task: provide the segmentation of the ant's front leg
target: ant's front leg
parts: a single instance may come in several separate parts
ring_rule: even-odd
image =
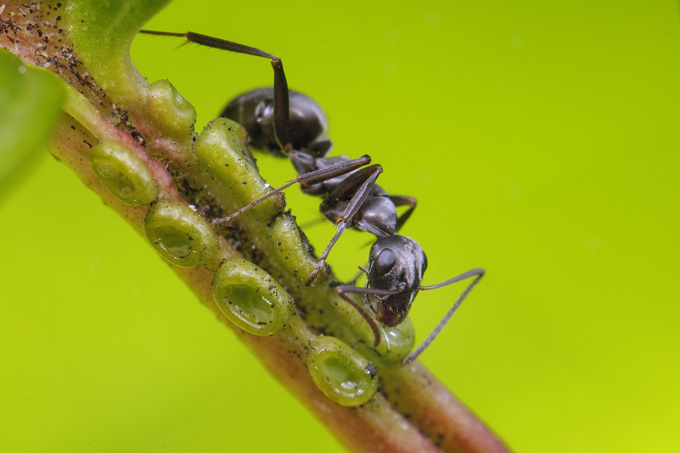
[[[145,34],[176,37],[183,37],[189,42],[195,43],[204,46],[249,55],[261,57],[270,59],[274,72],[274,135],[279,145],[284,152],[290,151],[292,148],[290,138],[290,123],[289,92],[282,61],[274,55],[256,48],[234,42],[192,32],[183,33],[179,33],[145,30],[140,30],[139,33]]]
[[[358,294],[362,295],[383,297],[397,294],[402,291],[396,290],[388,290],[358,287],[354,285],[341,285],[335,287],[336,293],[344,300],[353,306],[361,315],[365,319],[374,335],[374,342],[373,347],[375,348],[379,346],[381,342],[381,338],[379,327],[375,321],[366,310],[366,309],[348,296],[348,294]]]
[[[477,268],[479,269],[473,269],[464,273],[434,285],[425,286],[421,286],[419,290],[429,290],[436,289],[470,278],[474,278],[456,300],[454,304],[435,328],[421,344],[404,359],[402,363],[406,365],[415,360],[432,342],[436,338],[465,299],[470,292],[477,284],[485,274],[485,269]]]

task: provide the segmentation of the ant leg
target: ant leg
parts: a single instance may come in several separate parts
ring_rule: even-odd
[[[396,195],[388,195],[389,199],[394,203],[395,207],[402,206],[409,206],[409,208],[397,219],[395,231],[398,232],[405,222],[406,222],[413,212],[415,208],[417,203],[417,199],[413,197],[408,196]]]
[[[343,285],[335,287],[337,294],[354,307],[359,312],[369,325],[374,335],[374,348],[379,346],[381,339],[380,331],[375,321],[364,308],[346,295],[352,293],[365,295],[382,296],[387,296],[399,293],[401,291],[395,290],[385,290],[369,288],[363,288],[352,285]]]
[[[459,281],[475,276],[475,278],[460,295],[454,304],[435,328],[419,347],[406,357],[402,362],[405,366],[417,358],[432,342],[442,330],[446,324],[472,289],[484,275],[484,269],[473,269],[443,282],[433,285],[420,287],[421,290],[428,290],[440,288]]]
[[[289,95],[287,82],[282,62],[279,58],[271,54],[256,48],[230,41],[192,32],[183,33],[179,33],[145,30],[140,30],[139,33],[153,35],[177,37],[183,37],[189,42],[195,43],[204,46],[249,55],[270,59],[274,72],[274,134],[282,150],[289,151],[292,147],[290,140],[289,101]]]
[[[325,268],[325,261],[332,248],[348,226],[352,224],[353,219],[369,195],[378,177],[382,172],[382,167],[376,164],[359,171],[347,178],[344,185],[337,188],[331,192],[321,206],[321,210],[327,209],[337,203],[337,201],[345,199],[344,196],[354,192],[348,205],[342,215],[336,221],[337,229],[335,234],[322,254],[319,258],[316,267],[309,276],[305,284],[309,287],[316,278],[319,272]],[[356,188],[358,184],[361,184],[357,191]]]
[[[398,195],[388,195],[384,195],[392,204],[394,209],[400,206],[408,206],[408,209],[396,218],[394,229],[387,228],[387,224],[383,224],[379,221],[367,221],[363,219],[358,219],[357,224],[358,228],[370,233],[378,237],[390,236],[398,233],[402,226],[411,215],[416,207],[417,201],[414,197]],[[372,241],[368,241],[363,246],[371,245]]]
[[[242,214],[256,206],[265,200],[296,183],[300,183],[303,189],[317,183],[345,174],[369,164],[371,160],[370,156],[365,155],[360,158],[350,160],[322,169],[313,171],[299,175],[296,179],[292,180],[260,197],[250,203],[242,208],[226,217],[214,219],[211,224],[216,224],[229,223]]]

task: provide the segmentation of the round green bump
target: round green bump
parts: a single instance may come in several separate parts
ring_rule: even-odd
[[[257,266],[243,259],[233,258],[222,263],[213,280],[212,289],[214,298],[221,311],[235,324],[247,332],[257,335],[264,336],[271,335],[281,330],[286,324],[294,312],[294,300],[278,282],[266,272]]]
[[[255,160],[249,150],[245,139],[246,135],[245,130],[238,124],[226,118],[217,118],[209,123],[203,130],[192,148],[201,169],[206,172],[208,177],[216,183],[215,191],[226,206],[231,205],[235,208],[241,208],[270,191],[269,187],[259,174]],[[254,209],[248,211],[238,220],[250,219],[254,222],[269,223],[275,216],[281,212],[280,197],[274,196],[261,203]]]
[[[313,380],[319,389],[331,400],[344,406],[356,406],[366,403],[373,395],[378,387],[377,370],[368,360],[339,339],[332,337],[324,336],[318,338],[312,342],[312,347],[308,357],[307,366]]]
[[[151,203],[158,195],[158,186],[152,173],[140,158],[132,151],[114,142],[104,141],[95,146],[90,153],[90,165],[97,177],[110,193],[123,202],[129,205],[139,205]]]
[[[376,348],[376,352],[385,359],[390,362],[399,362],[405,358],[413,348],[415,339],[414,328],[408,316],[402,323],[394,327],[380,326],[382,338],[381,344]]]
[[[150,85],[148,89],[149,101],[149,111],[150,115],[155,121],[162,131],[171,136],[181,136],[184,134],[189,138],[189,133],[196,120],[196,110],[187,100],[182,97],[171,83],[167,80],[160,80]]]
[[[218,239],[206,220],[186,205],[178,202],[172,203],[165,201],[160,201],[151,207],[145,220],[145,232],[148,240],[159,253],[170,263],[182,268],[193,268],[199,266],[213,256],[219,248]]]

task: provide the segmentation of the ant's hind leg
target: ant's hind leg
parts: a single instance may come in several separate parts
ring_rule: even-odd
[[[140,30],[138,33],[163,36],[180,37],[184,37],[187,41],[204,46],[228,51],[270,59],[274,72],[274,134],[278,143],[282,150],[289,151],[292,147],[290,141],[290,122],[289,95],[287,82],[284,71],[282,61],[274,55],[256,48],[234,42],[192,32],[179,33],[145,30]]]
[[[304,188],[350,172],[369,164],[371,160],[370,156],[365,155],[360,158],[350,160],[322,169],[302,174],[295,179],[267,193],[261,197],[256,199],[242,208],[226,217],[213,219],[212,224],[228,224],[245,212],[253,208],[265,200],[276,194],[281,192],[295,183],[299,183]]]

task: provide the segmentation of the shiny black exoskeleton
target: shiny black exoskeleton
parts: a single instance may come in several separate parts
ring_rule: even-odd
[[[274,132],[274,88],[263,88],[250,91],[234,99],[225,107],[220,116],[232,119],[242,125],[248,132],[251,146],[268,153],[281,157],[285,156],[280,145],[277,141]],[[330,142],[321,138],[325,135],[327,128],[327,122],[323,112],[316,102],[301,93],[289,90],[289,123],[290,134],[289,139],[292,149],[297,150],[305,149],[308,154],[321,156],[326,154],[330,148]]]
[[[331,143],[325,136],[327,121],[321,109],[311,98],[296,92],[285,92],[288,100],[279,100],[280,104],[289,103],[288,121],[277,121],[277,96],[281,96],[276,90],[263,88],[245,93],[232,100],[223,111],[223,115],[243,125],[251,138],[251,145],[264,151],[279,156],[287,156],[299,174],[296,180],[271,192],[226,218],[215,220],[220,223],[228,222],[268,197],[295,183],[300,183],[303,193],[324,197],[320,209],[322,214],[337,226],[336,233],[320,257],[316,267],[306,283],[311,284],[321,270],[326,268],[325,261],[331,249],[345,230],[354,227],[371,233],[378,237],[394,236],[415,208],[416,200],[411,197],[390,195],[375,183],[382,170],[381,165],[369,165],[371,160],[368,155],[354,160],[345,156],[325,157],[331,147]],[[400,217],[396,214],[399,205],[407,205],[408,209]],[[279,133],[278,124],[288,124],[283,134]],[[281,140],[281,135],[289,138],[285,144]]]
[[[366,270],[367,276],[371,288],[387,291],[398,291],[396,294],[375,297],[380,301],[377,306],[377,317],[384,325],[392,327],[401,324],[409,313],[412,302],[421,286],[423,275],[427,267],[427,258],[420,245],[410,238],[400,235],[395,235],[381,238],[372,246],[369,256],[369,262]],[[406,288],[399,292],[401,284]]]
[[[183,37],[197,44],[270,59],[274,72],[274,87],[257,89],[238,96],[227,105],[221,115],[239,122],[248,131],[251,146],[266,152],[290,159],[299,175],[296,179],[275,189],[225,218],[214,219],[212,223],[228,223],[243,213],[295,183],[299,183],[304,193],[324,197],[320,209],[322,214],[337,226],[335,234],[320,257],[306,284],[311,285],[320,271],[327,269],[325,261],[331,249],[346,229],[354,227],[369,232],[378,238],[371,248],[366,274],[366,288],[358,287],[352,284],[335,286],[337,293],[360,312],[370,326],[375,336],[374,347],[380,343],[381,336],[378,326],[365,308],[348,295],[353,293],[373,297],[376,302],[375,314],[379,322],[390,327],[399,325],[406,317],[418,291],[439,288],[471,277],[475,277],[434,330],[419,347],[403,360],[405,364],[411,362],[432,342],[469,292],[484,275],[484,269],[474,269],[435,285],[423,286],[422,281],[427,265],[427,259],[421,247],[413,239],[396,234],[415,209],[416,199],[408,196],[390,195],[375,183],[383,168],[379,164],[370,165],[371,159],[367,154],[355,160],[345,156],[325,157],[331,148],[331,143],[325,136],[327,125],[323,111],[312,99],[300,93],[289,91],[281,60],[276,56],[252,47],[191,32],[185,33],[152,32],[141,30],[142,33]],[[408,206],[407,210],[397,216],[398,206]]]

